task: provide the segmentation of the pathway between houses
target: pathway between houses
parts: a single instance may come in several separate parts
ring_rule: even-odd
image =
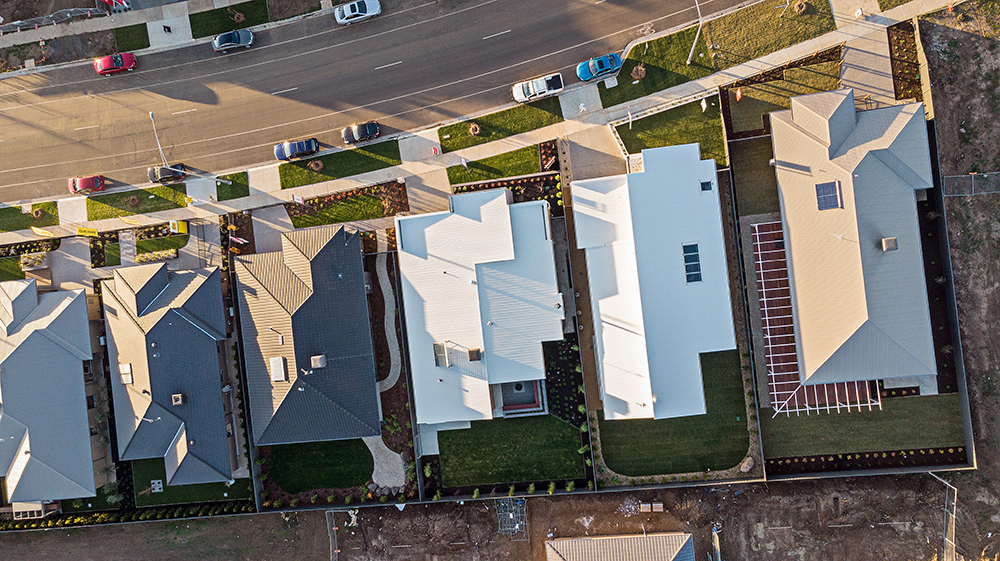
[[[383,228],[376,231],[377,249],[379,253],[376,258],[376,268],[384,304],[384,327],[390,354],[390,371],[388,377],[378,382],[380,392],[384,392],[392,388],[398,381],[401,369],[401,360],[395,324],[396,320],[396,309],[393,291],[387,272],[387,253],[388,248],[387,233]]]

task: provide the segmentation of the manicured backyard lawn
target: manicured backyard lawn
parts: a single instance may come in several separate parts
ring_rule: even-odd
[[[478,117],[474,119],[460,122],[440,128],[438,132],[440,144],[443,152],[449,152],[486,143],[561,122],[563,117],[558,97],[549,97],[527,104],[522,104],[512,108]],[[470,135],[470,126],[473,121],[482,129],[478,135]]]
[[[166,478],[163,458],[154,458],[145,460],[132,460],[133,479],[137,506],[148,506],[244,499],[252,497],[249,479],[237,479],[233,485],[228,487],[223,483],[213,483],[177,486],[166,486]],[[164,482],[163,491],[159,493],[142,493],[151,486],[151,480],[160,480]]]
[[[20,257],[15,255],[15,256],[4,257],[0,258],[0,281],[4,281],[24,279],[26,277],[20,267]]]
[[[218,177],[224,179],[231,181],[231,185],[221,182],[217,182],[217,200],[224,201],[244,197],[249,195],[248,172],[239,172]]]
[[[729,142],[729,152],[734,180],[734,187],[739,215],[746,216],[780,212],[780,208],[775,171],[769,163],[774,156],[770,136]]]
[[[471,422],[471,429],[440,431],[438,436],[443,482],[445,486],[483,485],[499,483],[554,480],[585,477],[584,461],[578,451],[581,445],[579,429],[551,415],[529,417]]]
[[[642,149],[699,142],[702,159],[714,158],[720,168],[728,166],[725,150],[724,132],[718,96],[706,98],[707,107],[703,112],[699,102],[693,102],[634,121],[631,128],[626,123],[615,128],[629,153],[634,154],[640,153]]]
[[[754,130],[763,128],[762,116],[771,112],[789,108],[791,97],[836,89],[839,81],[839,65],[835,62],[828,62],[808,66],[789,69],[785,71],[783,80],[774,81],[741,87],[741,99],[738,103],[735,98],[735,90],[729,90],[729,104],[733,123],[733,130],[737,132]]]
[[[144,23],[134,25],[114,28],[114,34],[117,52],[129,52],[144,49],[150,47],[147,25]]]
[[[380,198],[370,195],[358,195],[344,200],[311,214],[298,216],[290,216],[294,228],[301,228],[329,224],[333,224],[378,218],[382,218],[384,207]]]
[[[189,16],[191,27],[192,37],[197,38],[220,34],[231,30],[252,27],[269,22],[266,0],[254,0],[230,6],[234,10],[243,14],[246,18],[241,22],[237,24],[226,7],[193,14]]]
[[[183,248],[189,242],[189,234],[179,234],[156,238],[141,239],[136,241],[136,253],[148,253],[165,250]]]
[[[281,445],[272,447],[268,467],[268,471],[273,481],[287,493],[295,494],[316,489],[331,489],[353,487],[363,485],[370,480],[374,467],[374,461],[369,450],[361,439]]]
[[[764,453],[766,458],[778,458],[825,454],[881,451],[907,449],[961,446],[965,444],[958,393],[930,396],[899,397],[882,400],[882,410],[842,413],[789,416],[781,414],[773,418],[773,409],[761,409],[761,434]]]
[[[451,184],[460,184],[499,178],[521,176],[540,172],[539,154],[538,145],[533,145],[480,160],[468,162],[468,169],[461,165],[453,166],[447,168],[448,177]]]
[[[59,224],[57,203],[54,200],[49,202],[35,203],[31,205],[32,210],[41,209],[43,213],[42,218],[36,219],[30,214],[22,213],[20,206],[10,206],[0,207],[0,232],[8,232],[28,229],[32,226],[42,228]]]
[[[643,476],[727,469],[735,466],[747,455],[749,444],[745,401],[738,350],[701,354],[707,414],[663,420],[604,420],[602,415],[600,422],[600,450],[608,467],[618,473],[631,476]]]
[[[62,511],[66,513],[73,512],[89,512],[107,510],[114,510],[118,508],[118,505],[109,504],[106,499],[107,496],[101,488],[98,488],[96,496],[82,499],[70,500],[61,501],[61,505]]]
[[[177,208],[185,207],[186,187],[184,183],[156,186],[145,189],[138,189],[115,193],[88,197],[86,201],[88,220],[98,220],[138,214],[144,214]],[[130,205],[128,201],[131,195],[138,196],[138,204],[134,206]]]
[[[338,151],[316,158],[281,164],[279,168],[279,176],[282,189],[295,187],[352,176],[398,165],[401,163],[398,142],[393,140],[351,149]],[[321,172],[315,172],[306,165],[313,160],[324,162]]]

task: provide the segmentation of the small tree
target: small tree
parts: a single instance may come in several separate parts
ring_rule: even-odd
[[[573,492],[575,489],[575,482],[573,481],[568,481],[564,489],[568,492]]]
[[[530,495],[535,493],[536,489],[536,487],[534,483],[530,483],[527,492]]]
[[[550,495],[554,494],[555,490],[556,490],[556,486],[555,482],[550,482],[549,486],[548,487],[548,494]]]
[[[318,494],[314,494],[311,498],[310,501],[312,504],[316,504],[319,498]]]
[[[344,504],[346,505],[350,505],[353,501],[353,495],[347,495],[344,500]]]
[[[473,499],[478,499],[480,495],[480,490],[477,488],[475,488],[472,495]]]

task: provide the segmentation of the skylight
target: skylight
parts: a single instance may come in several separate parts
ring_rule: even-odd
[[[820,211],[839,208],[842,208],[841,192],[839,181],[835,181],[816,184],[816,191],[818,207]]]

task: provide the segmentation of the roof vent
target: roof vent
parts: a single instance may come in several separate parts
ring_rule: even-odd
[[[469,361],[481,361],[482,353],[481,349],[475,348],[477,349],[468,349],[468,357]]]
[[[451,367],[449,360],[447,346],[446,342],[435,342],[433,345],[435,360],[435,366],[440,367]]]
[[[890,237],[886,238],[882,238],[881,242],[882,244],[882,249],[884,252],[889,251],[896,250],[898,246],[896,237]]]
[[[181,393],[176,393],[171,395],[171,402],[172,406],[178,406],[182,405],[186,402],[186,398],[185,394]]]
[[[133,379],[132,372],[130,363],[119,363],[119,368],[121,380],[122,384],[133,384]]]
[[[324,368],[326,365],[326,358],[324,353],[320,355],[315,355],[310,358],[311,368]]]
[[[278,356],[269,358],[269,360],[271,381],[276,382],[287,382],[288,378],[285,360],[284,356]]]

